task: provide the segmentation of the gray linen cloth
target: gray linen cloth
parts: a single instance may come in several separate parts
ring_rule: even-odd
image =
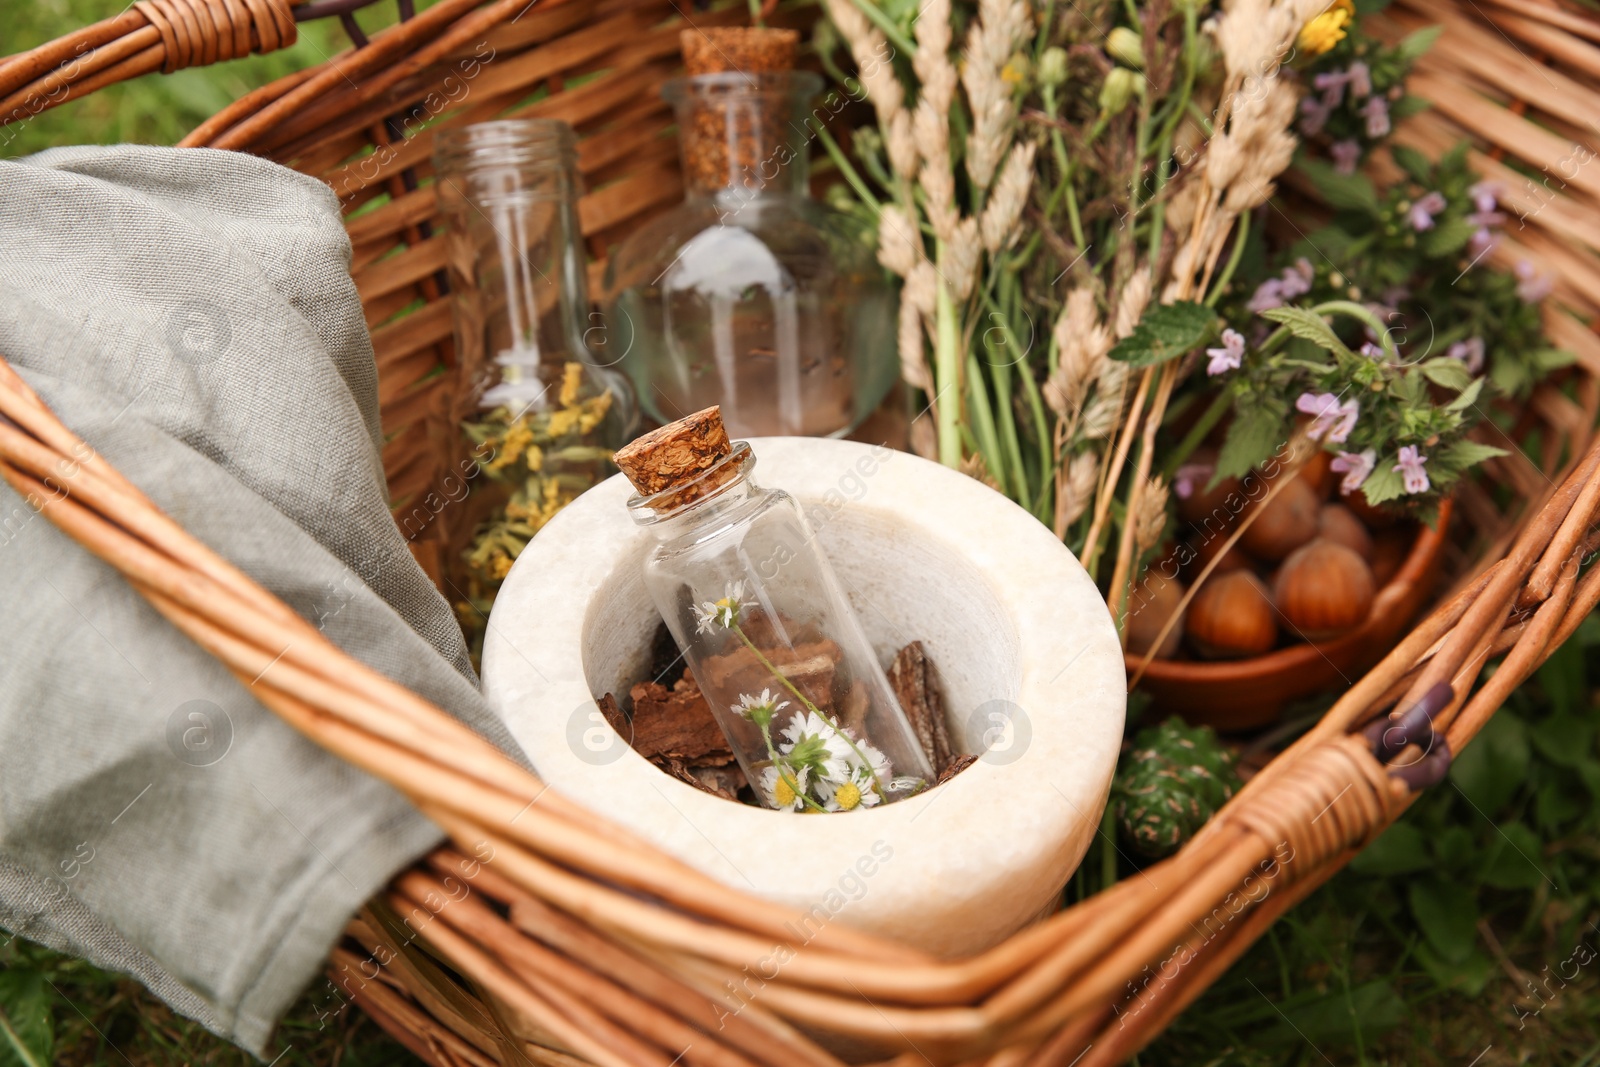
[[[215,151],[122,147],[67,149],[0,164],[0,351],[61,418],[188,530],[279,596],[357,658],[449,710],[524,764],[525,759],[482,701],[452,611],[415,563],[388,512],[380,460],[375,358],[349,271],[350,249],[334,194],[319,182],[254,157]],[[213,659],[165,621],[121,579],[0,483],[0,928],[133,975],[182,1013],[260,1054],[277,1019],[315,976],[348,917],[391,876],[442,836],[391,788],[334,758],[283,724]]]

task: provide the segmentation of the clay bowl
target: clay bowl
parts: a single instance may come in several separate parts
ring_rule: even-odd
[[[1191,723],[1210,725],[1223,732],[1254,729],[1276,722],[1287,704],[1321,691],[1345,689],[1388,652],[1428,597],[1453,507],[1448,499],[1441,506],[1436,530],[1423,526],[1400,569],[1376,595],[1368,619],[1354,630],[1330,641],[1288,645],[1258,657],[1228,661],[1153,659],[1137,687],[1151,696],[1158,713],[1178,713]],[[1137,671],[1143,656],[1124,655],[1130,678]]]

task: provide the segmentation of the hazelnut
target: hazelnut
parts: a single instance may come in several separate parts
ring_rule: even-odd
[[[1197,592],[1186,614],[1185,623],[1190,642],[1199,653],[1208,658],[1242,658],[1261,654],[1270,650],[1277,641],[1276,613],[1265,585],[1249,570],[1236,570],[1223,574],[1215,574]]]
[[[1374,596],[1373,576],[1365,561],[1351,548],[1320,537],[1295,551],[1279,568],[1274,583],[1274,598],[1286,621],[1304,637],[1312,641],[1340,636],[1364,622],[1370,613]]]
[[[1197,483],[1188,497],[1178,499],[1176,509],[1180,518],[1185,522],[1197,525],[1231,527],[1244,498],[1239,478],[1229,477],[1221,480],[1213,488],[1207,489],[1205,485],[1209,478]],[[1235,497],[1232,508],[1228,503],[1230,496]]]
[[[1147,655],[1162,630],[1177,611],[1186,589],[1177,579],[1164,578],[1160,574],[1147,572],[1146,579],[1130,590],[1126,620],[1127,649],[1138,656]],[[1184,632],[1184,621],[1180,616],[1156,649],[1155,658],[1170,659],[1176,654]]]
[[[1340,504],[1333,503],[1324,505],[1319,514],[1319,537],[1344,545],[1357,553],[1364,561],[1371,562],[1373,551],[1373,540],[1367,529],[1350,509]]]
[[[1394,524],[1397,518],[1394,512],[1383,506],[1376,506],[1368,503],[1364,492],[1360,488],[1342,497],[1342,502],[1372,531],[1382,530]]]
[[[1223,548],[1229,538],[1228,533],[1218,533],[1211,536],[1192,539],[1188,544],[1185,553],[1187,559],[1185,571],[1192,580],[1204,571],[1214,558],[1220,557],[1212,574],[1216,575],[1242,569],[1254,569],[1254,562],[1236,542],[1224,552]]]
[[[1327,499],[1335,480],[1331,467],[1333,456],[1327,452],[1319,449],[1312,452],[1296,474],[1297,478],[1308,483],[1321,501]]]
[[[1317,535],[1321,502],[1311,485],[1296,477],[1284,484],[1274,486],[1275,494],[1252,506],[1259,514],[1243,531],[1240,542],[1250,554],[1271,561],[1281,560]]]

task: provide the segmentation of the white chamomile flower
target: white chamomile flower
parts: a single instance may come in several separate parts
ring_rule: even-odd
[[[780,746],[780,751],[796,763],[812,768],[822,779],[838,782],[849,778],[851,749],[850,742],[818,715],[812,711],[794,715],[782,732],[785,743]]]
[[[741,694],[738,704],[731,706],[730,711],[760,726],[768,725],[776,715],[789,706],[789,702],[778,698],[768,689],[763,689],[759,695]]]
[[[761,771],[760,784],[764,793],[779,810],[801,810],[806,806],[804,797],[810,770],[807,766],[796,769],[789,767],[769,766]]]
[[[745,595],[745,582],[739,580],[727,584],[724,589],[724,597],[714,601],[704,601],[693,609],[697,622],[697,633],[707,633],[718,627],[729,629],[737,622]]]
[[[866,774],[869,780],[887,781],[890,776],[891,767],[888,759],[882,751],[865,740],[856,742],[855,749],[850,752],[852,767]]]
[[[823,797],[823,805],[826,810],[832,812],[855,810],[875,806],[882,801],[871,775],[865,768],[858,768],[849,780],[837,783],[823,783],[820,787]]]

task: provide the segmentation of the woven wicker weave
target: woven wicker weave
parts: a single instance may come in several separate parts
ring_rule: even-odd
[[[1523,220],[1498,255],[1529,259],[1559,280],[1545,314],[1551,339],[1578,354],[1578,364],[1517,409],[1507,438],[1538,445],[1489,464],[1485,484],[1463,489],[1456,502],[1480,541],[1451,562],[1457,581],[1441,606],[1341,698],[1320,724],[1270,764],[1179,854],[971,959],[941,961],[834,924],[797,944],[790,911],[709,880],[553,793],[437,709],[350,659],[291,611],[178,528],[97,456],[79,464],[68,494],[44,513],[134,583],[169,619],[229,666],[270,709],[329,749],[397,787],[450,833],[453,843],[401,877],[354,922],[332,961],[333,980],[394,1034],[432,1064],[817,1064],[867,1060],[1112,1065],[1143,1047],[1271,924],[1371,840],[1600,601],[1600,569],[1579,570],[1600,543],[1600,447],[1590,447],[1600,396],[1600,345],[1589,327],[1600,308],[1600,178],[1590,117],[1600,112],[1600,20],[1549,0],[1400,0],[1379,22],[1394,33],[1435,21],[1446,29],[1411,84],[1436,106],[1401,129],[1399,140],[1436,154],[1465,136],[1477,144],[1474,161]],[[653,89],[672,69],[682,17],[663,1],[447,0],[331,62],[253,93],[197,130],[186,143],[255,151],[328,180],[354,212],[355,271],[378,352],[389,477],[401,519],[437,478],[426,431],[448,377],[450,309],[435,279],[444,262],[427,175],[434,119],[464,123],[507,113],[566,118],[582,135],[583,227],[597,262],[614,239],[680,195],[667,116]],[[0,66],[0,115],[25,116],[123,77],[286,43],[284,0],[158,0]],[[0,363],[0,474],[25,494],[84,446]],[[1432,711],[1438,733],[1420,765],[1383,742],[1384,712]],[[434,573],[454,534],[438,519],[425,528],[418,555]],[[343,14],[360,0],[321,0],[293,14]],[[1148,967],[1160,975],[1127,1000],[1129,983]],[[1503,654],[1500,668],[1474,692],[1482,664]]]

